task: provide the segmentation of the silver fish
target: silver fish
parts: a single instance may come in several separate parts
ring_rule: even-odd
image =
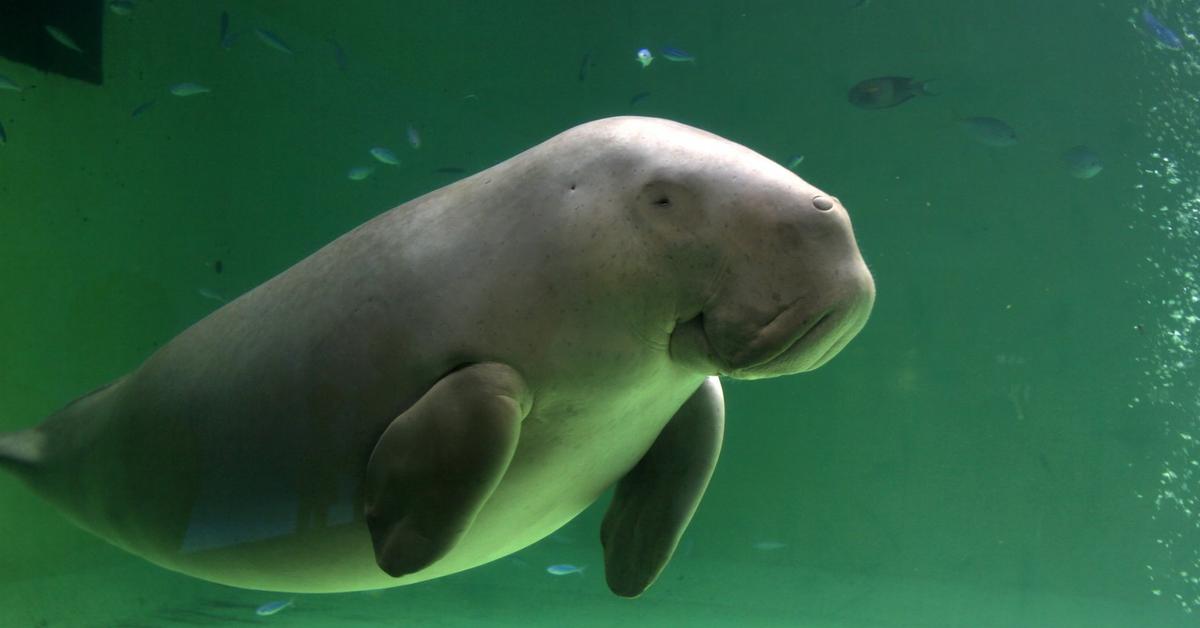
[[[1160,44],[1170,49],[1179,50],[1183,48],[1183,42],[1176,33],[1166,26],[1151,13],[1148,8],[1143,8],[1142,14],[1143,22]]]
[[[1070,148],[1062,155],[1069,174],[1073,177],[1081,179],[1089,179],[1097,175],[1103,168],[1103,162],[1093,150],[1086,146],[1081,145]]]
[[[347,173],[347,178],[353,181],[361,181],[366,179],[374,172],[374,168],[367,166],[354,166]]]
[[[688,52],[678,48],[669,46],[664,48],[660,51],[663,57],[672,62],[695,62],[695,56]]]
[[[227,299],[222,296],[213,290],[206,288],[198,288],[197,293],[202,297],[223,303],[228,303]]]
[[[56,41],[65,47],[78,53],[83,53],[82,49],[77,45],[71,37],[61,30],[51,25],[45,25],[44,27],[47,33]]]
[[[268,616],[273,615],[287,608],[293,604],[293,600],[278,600],[263,604],[256,609],[256,615],[261,616]]]
[[[558,576],[573,574],[578,574],[582,575],[586,567],[587,566],[577,566],[570,564],[555,564],[547,567],[546,570],[550,574]]]
[[[131,118],[138,118],[142,115],[155,104],[155,100],[151,100],[142,103],[135,107],[131,112]]]
[[[176,96],[183,97],[206,93],[211,91],[208,87],[192,82],[184,82],[173,85],[169,88],[170,93]]]
[[[295,53],[291,47],[287,45],[284,41],[271,31],[261,28],[257,28],[253,31],[264,44],[279,51],[290,55]]]
[[[18,84],[6,76],[0,74],[0,90],[8,90],[20,92],[22,89]]]
[[[959,119],[959,123],[970,137],[983,144],[996,147],[1002,147],[1014,145],[1018,142],[1015,130],[1005,122],[996,118],[984,116],[975,116]]]
[[[401,162],[394,152],[385,147],[373,147],[368,152],[377,160],[382,163],[390,165],[397,166],[401,164]]]
[[[851,87],[848,93],[848,101],[855,106],[866,109],[880,109],[893,107],[905,102],[916,96],[923,95],[932,95],[927,86],[933,80],[917,80],[911,77],[891,76],[881,76],[862,80]]]
[[[331,38],[327,40],[334,47],[334,58],[339,70],[346,71],[348,66],[348,59],[344,48],[334,39]]]
[[[108,6],[112,13],[122,16],[127,16],[131,14],[135,7],[135,2],[132,0],[110,0]]]
[[[227,11],[221,11],[219,23],[219,28],[220,44],[222,48],[227,50],[231,48],[236,37],[230,30],[230,17]]]
[[[583,55],[577,76],[579,81],[585,81],[593,63],[592,58],[592,53],[589,51]]]

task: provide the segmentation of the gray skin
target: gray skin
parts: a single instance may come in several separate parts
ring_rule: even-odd
[[[351,591],[405,585],[465,570],[517,551],[555,531],[616,485],[601,531],[607,580],[615,594],[635,597],[663,570],[705,490],[720,450],[725,408],[717,375],[749,380],[816,369],[834,355],[864,326],[875,292],[841,203],[750,149],[694,128],[662,119],[623,117],[586,123],[478,174],[397,207],[371,220],[190,327],[118,381],[77,400],[31,429],[0,439],[0,461],[86,529],[159,565],[215,582],[257,589],[303,592]]]

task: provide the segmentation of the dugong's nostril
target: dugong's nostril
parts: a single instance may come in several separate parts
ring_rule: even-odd
[[[813,206],[820,211],[830,211],[834,206],[834,202],[829,197],[823,196],[817,196],[812,199]]]

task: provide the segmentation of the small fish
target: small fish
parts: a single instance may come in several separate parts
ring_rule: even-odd
[[[334,39],[331,38],[327,40],[334,47],[334,58],[339,70],[346,71],[348,66],[348,59],[344,48]]]
[[[0,145],[3,145],[7,143],[7,135],[5,130],[2,124],[0,124]]]
[[[643,68],[647,68],[652,62],[655,59],[649,49],[643,48],[636,52],[636,60],[641,64]]]
[[[397,166],[402,163],[390,149],[383,147],[373,147],[368,152],[377,160],[382,163],[390,165]]]
[[[215,273],[220,274],[223,272],[223,264],[222,260],[218,259],[212,262],[211,265]]]
[[[356,166],[349,169],[347,176],[350,180],[357,181],[361,181],[366,179],[374,172],[374,168],[369,166]]]
[[[131,118],[138,118],[142,115],[154,105],[156,101],[154,100],[150,100],[140,104],[134,108],[131,112]]]
[[[976,116],[961,119],[958,121],[968,135],[977,141],[989,146],[1000,147],[1010,146],[1017,143],[1017,136],[1015,130],[1005,122],[996,118],[983,116]]]
[[[674,47],[664,47],[661,51],[663,57],[672,62],[695,62],[695,56],[681,49]]]
[[[584,54],[578,71],[578,80],[581,82],[585,81],[589,70],[592,64],[592,53],[589,51]]]
[[[792,155],[788,160],[786,165],[789,170],[794,170],[804,161],[805,157],[802,155]]]
[[[1183,45],[1181,39],[1169,28],[1163,24],[1150,12],[1148,8],[1143,8],[1142,13],[1142,20],[1153,36],[1165,47],[1176,50],[1182,49]]]
[[[280,38],[275,34],[268,30],[260,28],[255,28],[254,31],[258,38],[266,45],[279,51],[290,55],[294,53],[292,49]]]
[[[629,105],[631,108],[651,96],[651,92],[647,91],[643,92],[639,92],[630,98]]]
[[[1095,152],[1087,146],[1079,145],[1069,149],[1062,155],[1067,168],[1068,173],[1073,177],[1081,179],[1089,179],[1097,175],[1103,168],[1103,162]]]
[[[866,79],[859,82],[849,89],[848,99],[851,104],[866,109],[882,109],[896,106],[918,95],[933,95],[926,87],[932,80],[918,81],[910,77],[885,76]]]
[[[285,609],[293,604],[293,600],[278,600],[263,604],[256,609],[255,613],[259,616],[271,616]]]
[[[170,86],[169,90],[172,95],[183,97],[207,93],[211,91],[208,87],[192,82],[184,82]]]
[[[231,48],[234,42],[235,37],[230,30],[230,17],[227,11],[222,11],[220,15],[219,28],[220,44],[222,48],[227,50]]]
[[[1006,354],[1003,353],[995,355],[994,359],[996,364],[1003,366],[1019,367],[1024,366],[1028,363],[1028,358],[1020,355]]]
[[[217,301],[223,303],[227,303],[227,300],[219,294],[212,290],[207,288],[199,288],[197,291],[200,296]]]
[[[56,41],[63,46],[78,53],[83,53],[82,49],[77,45],[71,37],[61,30],[54,26],[50,25],[45,25],[44,27],[47,33]]]
[[[0,74],[0,90],[7,90],[20,92],[22,89],[18,84],[6,76]]]
[[[785,548],[787,546],[784,542],[767,540],[768,541],[763,541],[755,542],[752,546],[754,549],[762,551],[774,551]]]
[[[577,566],[570,564],[555,564],[547,567],[546,571],[551,574],[557,576],[576,574],[582,575],[586,567],[587,566]]]
[[[437,168],[432,172],[440,174],[462,174],[466,172],[466,168],[455,166],[445,166]]]
[[[406,133],[407,139],[412,148],[419,149],[421,145],[421,137],[416,127],[411,124],[407,126]]]
[[[131,14],[135,7],[135,2],[132,0],[110,0],[108,6],[111,12],[120,16],[127,16]]]

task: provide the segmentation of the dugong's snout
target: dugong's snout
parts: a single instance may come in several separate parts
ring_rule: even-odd
[[[728,370],[725,374],[739,379],[753,379],[791,374],[812,370],[825,364],[846,346],[864,326],[873,306],[875,295],[874,281],[865,265],[861,263],[845,270],[836,282],[841,288],[825,307],[816,306],[806,299],[799,299],[781,312],[727,358]]]
[[[764,325],[754,328],[748,324],[723,323],[715,315],[705,321],[705,335],[720,373],[737,379],[756,379],[792,374],[812,370],[825,364],[846,346],[865,325],[874,303],[875,291],[873,278],[860,257],[856,262],[830,273],[831,277],[825,280],[826,290],[812,290],[788,304]]]
[[[847,216],[839,201],[819,194],[807,195],[802,208],[772,214],[746,240],[728,267],[724,282],[698,317],[677,325],[670,344],[673,357],[683,364],[739,379],[759,379],[813,370],[829,361],[857,335],[867,321],[875,300],[875,283],[859,251]]]

